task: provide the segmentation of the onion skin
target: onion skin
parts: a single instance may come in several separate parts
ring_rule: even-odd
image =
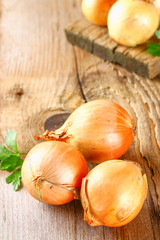
[[[147,191],[148,187],[146,175],[143,175],[140,167],[137,163],[129,161],[117,160],[112,160],[100,164],[90,171],[87,176],[83,179],[82,183],[81,192],[81,200],[84,211],[84,219],[89,225],[94,226],[103,225],[111,227],[119,227],[124,225],[130,222],[137,216],[141,209],[145,200],[147,195]]]
[[[85,17],[91,22],[98,25],[105,26],[106,26],[107,19],[108,13],[111,7],[116,1],[117,0],[82,0],[82,11]]]
[[[123,155],[128,149],[132,142],[134,138],[135,125],[132,118],[126,111],[126,110],[119,105],[111,101],[107,100],[95,100],[82,105],[73,112],[66,121],[61,128],[53,132],[49,132],[37,138],[37,139],[42,138],[46,140],[53,140],[64,141],[74,146],[79,149],[86,159],[86,160],[97,163],[100,163],[107,160],[116,159]]]
[[[36,199],[42,202],[55,205],[59,205],[64,204],[71,201],[75,198],[78,198],[78,194],[81,186],[82,178],[86,176],[88,169],[86,161],[82,154],[78,150],[71,146],[65,143],[53,141],[49,141],[47,142],[43,142],[33,147],[27,155],[22,166],[22,172],[21,170],[23,184],[29,193]]]
[[[119,0],[112,6],[109,12],[108,17],[108,31],[111,38],[118,43],[126,46],[130,46],[133,47],[137,45],[145,43],[148,40],[153,36],[159,25],[159,17],[158,12],[154,5],[152,3],[148,3],[144,1],[134,0]]]

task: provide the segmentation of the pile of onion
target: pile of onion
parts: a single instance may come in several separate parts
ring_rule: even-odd
[[[146,175],[142,173],[140,166],[135,162],[119,160],[112,160],[100,164],[91,170],[86,177],[82,180],[81,195],[81,199],[82,205],[84,209],[84,219],[89,225],[94,226],[103,225],[111,227],[117,227],[122,226],[128,223],[136,217],[140,211],[146,198],[148,185],[147,186],[147,182]]]
[[[79,198],[79,191],[81,186],[82,178],[84,178],[88,172],[88,169],[86,161],[82,154],[75,148],[65,143],[49,141],[38,144],[30,150],[25,159],[22,168],[21,174],[23,183],[29,193],[36,199],[42,202],[50,204],[57,205],[64,204],[73,200],[74,199]]]
[[[85,17],[92,23],[104,26],[108,25],[108,32],[111,38],[118,43],[127,46],[133,47],[144,43],[150,39],[154,34],[157,29],[158,29],[160,20],[159,18],[160,14],[160,0],[101,0],[82,0],[82,11]]]
[[[111,8],[108,15],[108,31],[111,38],[118,43],[128,46],[135,46],[144,43],[152,37],[157,29],[159,25],[159,16],[158,11],[155,6],[151,3],[148,3],[153,0],[144,1],[146,0],[118,0]]]
[[[55,205],[61,205],[80,198],[84,211],[84,220],[92,226],[103,225],[112,227],[116,227],[124,225],[128,223],[137,216],[141,209],[147,194],[147,182],[146,175],[142,173],[141,167],[135,162],[119,160],[115,160],[115,156],[119,157],[128,149],[133,140],[134,122],[128,113],[119,105],[111,101],[105,100],[98,100],[87,103],[81,106],[71,114],[62,127],[54,132],[47,131],[41,137],[37,136],[38,139],[48,140],[33,147],[27,155],[24,161],[21,172],[23,183],[27,190],[33,197],[42,202]],[[88,167],[84,155],[89,160],[95,162],[100,163],[88,173]]]
[[[86,160],[97,163],[100,163],[107,160],[116,159],[123,155],[127,151],[131,144],[134,138],[135,125],[133,120],[126,110],[116,103],[108,100],[95,100],[82,105],[73,112],[65,122],[62,127],[53,132],[46,131],[42,136],[36,136],[38,139],[63,141],[72,145],[79,149],[86,159]]]

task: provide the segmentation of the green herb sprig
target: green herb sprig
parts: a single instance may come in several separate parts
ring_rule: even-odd
[[[160,55],[160,44],[154,43],[151,43],[147,44],[147,52],[155,56],[159,57]],[[157,30],[155,33],[156,37],[160,40],[160,30]]]
[[[5,144],[8,146],[6,148],[4,145],[0,145],[0,170],[5,170],[9,172],[13,172],[12,174],[7,177],[6,178],[6,183],[12,183],[14,191],[17,191],[21,186],[21,169],[23,162],[23,161],[20,156],[21,155],[26,153],[21,153],[18,151],[17,144],[17,132],[13,130],[8,130],[6,134],[5,140]]]

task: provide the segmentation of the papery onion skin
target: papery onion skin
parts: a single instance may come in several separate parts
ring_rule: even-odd
[[[76,149],[72,146],[68,144],[60,142],[52,141],[43,142],[33,147],[27,155],[22,166],[22,172],[21,170],[22,177],[22,181],[25,187],[30,194],[36,199],[42,202],[55,205],[59,205],[64,204],[71,201],[76,198],[75,194],[79,192],[81,186],[82,178],[86,176],[88,169],[86,161],[82,154]]]
[[[117,160],[112,160],[100,164],[90,171],[87,176],[83,179],[81,189],[81,200],[84,211],[84,219],[89,225],[94,226],[103,225],[111,227],[119,227],[129,223],[131,221],[137,216],[141,209],[143,205],[147,195],[147,191],[148,187],[146,175],[143,175],[140,167],[137,163],[129,161]]]
[[[126,110],[116,103],[108,100],[95,100],[82,105],[73,112],[66,121],[61,128],[53,132],[48,133],[48,139],[44,136],[39,137],[48,140],[55,140],[64,141],[74,146],[79,149],[86,159],[86,160],[97,163],[112,159],[116,159],[123,155],[128,149],[132,142],[134,138],[135,125],[133,120]]]
[[[98,25],[105,26],[106,26],[106,23],[109,10],[111,7],[116,1],[117,0],[82,0],[82,11],[85,17],[91,22]]]
[[[119,0],[112,6],[109,12],[108,17],[108,31],[111,38],[118,43],[126,46],[130,46],[133,47],[137,45],[145,43],[148,40],[153,36],[159,25],[159,17],[158,12],[154,5],[150,3],[144,2],[146,1],[132,0],[128,1],[124,0]]]

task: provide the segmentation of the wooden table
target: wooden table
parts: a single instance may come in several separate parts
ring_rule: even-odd
[[[18,131],[18,146],[21,152],[29,151],[36,143],[33,134],[43,132],[44,128],[57,128],[72,111],[86,101],[104,98],[110,99],[122,105],[133,117],[137,126],[137,133],[133,143],[123,158],[139,162],[147,174],[149,186],[148,196],[141,212],[131,223],[121,228],[91,227],[83,220],[83,211],[79,200],[61,206],[53,206],[41,203],[33,199],[24,188],[17,192],[13,191],[12,186],[5,183],[5,178],[9,173],[0,171],[0,240],[101,240],[160,240],[160,219],[158,210],[160,206],[160,77],[153,80],[143,78],[131,73],[120,67],[102,60],[84,51],[70,45],[65,38],[64,29],[66,25],[78,18],[82,17],[80,0],[6,0],[1,0],[0,43],[0,140],[2,144],[7,129],[14,129]]]

